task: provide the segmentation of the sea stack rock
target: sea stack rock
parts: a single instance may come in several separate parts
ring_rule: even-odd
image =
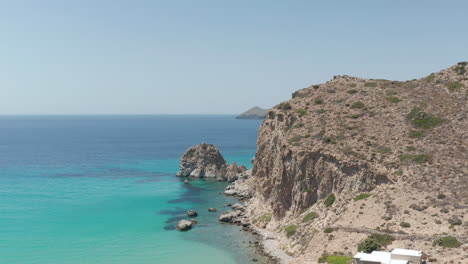
[[[224,178],[226,174],[227,163],[223,157],[220,153],[218,148],[214,145],[205,143],[201,143],[201,144],[191,147],[184,153],[180,160],[180,170],[177,174],[177,176],[184,177],[188,176],[198,178]]]
[[[212,144],[202,143],[201,144],[191,147],[184,153],[180,160],[180,169],[176,176],[182,177],[205,178],[211,178],[224,181],[233,181],[241,177],[247,177],[247,168],[244,166],[238,166],[235,162],[229,165],[221,154],[218,148]]]

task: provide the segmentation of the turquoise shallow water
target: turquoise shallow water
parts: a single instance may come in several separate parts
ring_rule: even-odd
[[[0,263],[62,263],[250,263],[252,258],[258,258],[248,244],[251,237],[235,226],[219,224],[217,220],[218,213],[208,213],[207,208],[216,206],[222,213],[224,204],[235,200],[220,194],[227,183],[199,180],[189,186],[182,184],[183,179],[173,176],[178,168],[178,158],[188,146],[204,141],[216,143],[228,160],[249,166],[255,151],[255,140],[259,122],[234,120],[231,116],[180,117],[16,117],[0,118],[0,198]],[[187,209],[199,210],[198,225],[189,232],[179,232],[174,229],[176,221],[185,217]],[[191,126],[190,135],[180,129],[183,124]]]

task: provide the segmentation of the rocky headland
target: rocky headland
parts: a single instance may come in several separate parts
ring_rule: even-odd
[[[243,191],[248,191],[252,197],[247,203],[244,215],[249,219],[252,227],[278,247],[272,253],[282,250],[290,257],[281,259],[289,263],[312,263],[325,262],[328,256],[352,257],[358,250],[387,249],[397,247],[422,250],[433,263],[461,263],[468,259],[468,227],[466,215],[468,211],[468,123],[467,119],[468,85],[468,63],[459,64],[417,80],[405,81],[374,80],[347,76],[335,76],[330,82],[311,86],[293,93],[292,99],[279,104],[270,110],[259,131],[256,154],[251,178],[247,179]]]
[[[237,119],[257,119],[261,120],[265,118],[268,112],[268,109],[263,109],[259,107],[256,106],[250,109],[245,112],[241,113],[240,115],[235,118]]]
[[[257,150],[251,177],[240,177],[225,189],[225,194],[236,196],[243,203],[218,217],[220,221],[240,225],[263,238],[262,249],[281,263],[325,263],[329,257],[347,260],[359,251],[383,250],[397,247],[421,250],[431,263],[464,263],[468,258],[468,163],[467,138],[468,63],[459,64],[417,80],[397,81],[366,79],[348,76],[336,76],[328,82],[311,86],[293,93],[292,99],[281,103],[270,110],[259,131]],[[184,170],[181,164],[181,169],[187,177],[195,170]],[[226,175],[222,168],[219,175]]]

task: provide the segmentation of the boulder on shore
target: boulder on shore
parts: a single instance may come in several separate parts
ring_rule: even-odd
[[[218,219],[220,222],[231,223],[233,222],[235,218],[238,214],[237,213],[233,211],[228,211],[230,212],[226,212],[220,215]]]
[[[176,226],[177,230],[182,231],[186,231],[192,228],[192,224],[194,224],[190,221],[186,220],[180,220],[177,224]]]

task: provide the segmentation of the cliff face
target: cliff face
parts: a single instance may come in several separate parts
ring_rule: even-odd
[[[434,239],[444,233],[457,237],[463,244],[468,236],[468,225],[454,226],[448,223],[449,217],[456,216],[464,223],[468,205],[468,167],[467,108],[468,67],[465,62],[421,79],[403,82],[383,80],[370,80],[347,76],[335,76],[330,82],[312,86],[295,92],[292,99],[271,109],[259,130],[258,147],[254,163],[252,184],[255,195],[249,207],[251,218],[259,227],[279,234],[282,247],[297,259],[291,263],[300,263],[304,256],[315,259],[327,250],[350,248],[349,252],[341,252],[346,255],[357,253],[356,245],[365,237],[364,233],[382,232],[432,236]],[[392,246],[416,247],[432,253],[436,249],[430,249],[427,236],[425,241],[414,242],[396,239]],[[340,238],[316,232],[326,227],[342,228]],[[460,249],[446,249],[456,261]],[[287,226],[295,226],[293,235],[284,230]],[[310,212],[316,214],[312,220],[303,221]],[[411,223],[410,227],[403,227],[402,222]],[[365,203],[356,196],[361,194]]]

